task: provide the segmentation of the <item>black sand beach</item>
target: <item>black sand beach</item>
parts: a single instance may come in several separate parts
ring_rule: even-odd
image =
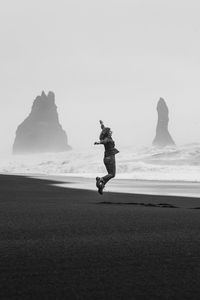
[[[200,295],[200,199],[182,197],[111,193],[106,193],[102,196],[93,191],[54,186],[59,182],[22,176],[0,175],[0,299],[149,299],[199,299]]]

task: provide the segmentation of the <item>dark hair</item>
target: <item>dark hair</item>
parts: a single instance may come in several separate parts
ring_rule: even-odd
[[[112,132],[110,128],[108,127],[103,127],[105,128],[101,131],[99,139],[101,140],[112,135]]]

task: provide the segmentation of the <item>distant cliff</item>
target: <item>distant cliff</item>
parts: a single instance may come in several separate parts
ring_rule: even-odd
[[[172,138],[168,130],[169,116],[168,108],[164,99],[160,98],[157,105],[158,119],[156,131],[156,136],[154,140],[153,139],[153,144],[154,146],[163,147],[171,145],[175,145],[175,143]]]
[[[53,92],[49,92],[47,96],[43,91],[41,96],[37,96],[33,103],[31,112],[27,118],[18,126],[14,143],[13,148],[13,153],[16,154],[37,153],[48,152],[60,152],[72,149],[68,144],[68,139],[66,134],[59,122],[57,110],[57,106],[55,104],[55,96]]]

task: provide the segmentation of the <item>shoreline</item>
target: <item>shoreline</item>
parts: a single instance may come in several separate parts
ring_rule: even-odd
[[[102,174],[96,173],[97,174],[92,174],[86,175],[89,173],[60,173],[62,174],[55,173],[51,173],[47,174],[43,173],[34,173],[32,172],[28,173],[8,172],[0,172],[0,175],[6,175],[21,176],[25,176],[50,177],[75,178],[86,179],[91,180],[96,178],[96,176],[99,176],[100,177],[105,175],[105,173],[100,173]],[[170,183],[177,183],[200,184],[200,180],[186,180],[178,179],[174,180],[164,179],[159,180],[157,179],[140,179],[121,177],[120,179],[120,175],[117,175],[113,180],[136,182],[151,182]]]
[[[116,177],[109,182],[106,187],[104,193],[112,192],[117,193],[135,194],[156,195],[176,196],[191,197],[200,198],[200,182],[195,182],[160,180],[146,180],[124,179],[119,179]],[[74,188],[86,190],[96,191],[95,178],[90,178],[78,176],[73,176],[73,174],[66,175],[58,174],[60,175],[40,174],[35,174],[31,173],[29,174],[9,173],[3,174],[1,175],[25,176],[31,178],[36,178],[40,179],[53,180],[59,183],[55,183],[56,186],[64,187],[69,188]]]

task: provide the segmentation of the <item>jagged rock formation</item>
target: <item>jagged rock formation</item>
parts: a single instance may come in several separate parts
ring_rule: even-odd
[[[68,144],[68,139],[66,134],[59,122],[57,110],[55,103],[55,96],[53,92],[49,92],[47,96],[43,90],[41,96],[37,96],[33,103],[31,112],[29,116],[19,125],[16,132],[16,136],[13,147],[13,153],[16,154],[36,153],[49,152],[60,152],[72,149]]]
[[[158,119],[158,121],[156,131],[156,136],[154,140],[153,141],[153,145],[159,147],[163,147],[173,145],[175,145],[175,143],[172,138],[168,130],[169,117],[168,116],[168,108],[163,98],[160,98],[157,105]]]

